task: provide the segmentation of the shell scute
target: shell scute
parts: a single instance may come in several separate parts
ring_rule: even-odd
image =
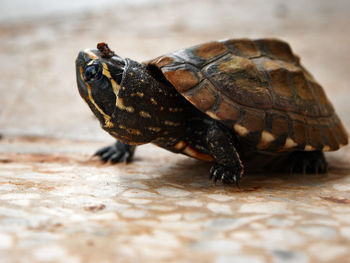
[[[257,46],[258,46],[261,53],[266,56],[269,57],[292,62],[300,60],[293,53],[288,43],[285,42],[280,40],[274,39],[259,39],[254,41]]]
[[[248,39],[230,39],[222,41],[228,48],[233,55],[249,58],[257,57],[261,55],[261,53],[256,44],[252,40]]]
[[[306,144],[307,135],[306,128],[305,124],[302,122],[297,121],[293,121],[293,140],[298,144],[296,145],[302,146]]]
[[[270,77],[272,88],[273,86],[273,91],[280,97],[289,98],[293,99],[293,105],[294,103],[294,94],[291,85],[289,85],[289,83],[288,79],[289,75],[288,71],[282,68],[278,68],[273,70],[268,71],[269,79]]]
[[[260,57],[252,59],[259,71],[266,79],[269,84],[269,89],[272,99],[272,107],[278,110],[286,111],[298,112],[298,107],[295,101],[295,97],[294,92],[289,82],[289,75],[288,70],[280,66],[281,61],[271,60],[264,57]]]
[[[185,49],[174,52],[172,55],[184,60],[188,62],[196,67],[200,69],[201,68],[205,65],[215,60],[224,55],[228,52],[228,50],[225,45],[219,42],[210,42],[200,45],[199,45]]]
[[[239,123],[244,127],[248,129],[249,132],[259,132],[263,130],[264,129],[265,121],[265,113],[257,110],[251,109],[247,109],[245,112],[245,116],[237,123]]]
[[[193,52],[195,55],[206,60],[206,61],[224,54],[228,51],[227,50],[226,46],[218,42],[209,42],[211,43],[206,43],[199,46]]]
[[[298,97],[306,101],[310,101],[314,100],[314,97],[308,83],[305,78],[302,72],[299,72],[291,74],[292,83]]]
[[[339,143],[337,139],[337,137],[334,131],[333,125],[331,126],[327,125],[323,125],[322,128],[324,135],[327,140],[327,145],[332,149],[338,149],[339,147]]]
[[[297,65],[293,63],[289,63],[279,60],[278,63],[279,66],[283,68],[290,72],[303,72],[303,69],[299,66],[297,66]]]
[[[227,120],[235,121],[238,119],[240,110],[238,106],[230,102],[227,98],[223,98],[220,103],[218,107],[214,110],[206,111],[207,114],[215,119],[224,121]]]
[[[183,64],[179,66],[173,66],[163,67],[163,73],[164,75],[171,84],[177,87],[179,92],[183,92],[188,90],[196,86],[199,82],[203,80],[203,77],[200,71],[199,71],[194,67],[188,64]]]
[[[308,125],[308,130],[309,138],[308,136],[309,143],[313,148],[318,150],[322,150],[324,145],[326,145],[326,142],[324,142],[322,134],[322,131],[319,126],[314,124],[315,125]]]
[[[347,133],[343,125],[337,116],[336,116],[335,120],[335,124],[334,128],[336,132],[337,137],[339,145],[339,147],[348,144],[348,138]],[[345,133],[345,137],[344,135]]]
[[[170,56],[162,56],[158,57],[154,59],[147,63],[150,64],[155,64],[160,68],[161,68],[170,64],[173,64],[176,60],[176,59]],[[179,61],[180,63],[183,61]]]
[[[215,89],[213,85],[207,80],[203,80],[195,89],[188,90],[190,91],[184,93],[183,95],[193,104],[197,106],[200,110],[205,111],[212,107],[216,100],[213,90]]]
[[[311,85],[312,85],[315,92],[315,95],[320,104],[320,114],[323,116],[329,116],[333,111],[334,113],[334,109],[332,105],[328,99],[324,91],[321,86],[317,83],[316,82],[312,82]]]
[[[204,75],[214,83],[217,91],[224,94],[234,101],[240,104],[254,107],[257,105],[262,108],[271,108],[271,98],[267,87],[267,83],[262,79],[253,62],[248,59],[236,56],[230,55],[208,65],[203,69]]]
[[[282,144],[289,135],[289,126],[288,124],[289,120],[287,116],[279,115],[281,114],[277,114],[272,117],[272,121],[271,125],[272,125],[271,129],[271,133],[276,137],[276,141],[277,141],[282,145],[280,146],[284,145]]]

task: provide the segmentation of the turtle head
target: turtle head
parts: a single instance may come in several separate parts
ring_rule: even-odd
[[[107,44],[103,43],[99,43],[96,49],[87,49],[83,51],[80,51],[76,60],[76,71],[77,85],[81,96],[87,103],[96,116],[98,117],[100,121],[106,125],[111,118],[112,114],[115,110],[116,98],[118,94],[125,66],[125,61],[110,50]]]

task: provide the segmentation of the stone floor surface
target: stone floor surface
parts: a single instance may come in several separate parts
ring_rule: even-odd
[[[112,165],[102,163],[90,155],[98,148],[113,142],[102,130],[79,96],[75,85],[74,62],[77,52],[87,47],[94,47],[98,41],[106,41],[120,55],[142,61],[181,48],[206,41],[231,37],[278,37],[290,42],[295,52],[301,56],[302,62],[323,86],[348,130],[350,130],[350,109],[348,105],[350,70],[349,2],[345,0],[329,1],[241,1],[215,0],[173,1],[103,1],[104,5],[81,9],[81,5],[63,6],[39,8],[43,1],[35,0],[39,7],[30,6],[19,0],[13,2],[21,5],[16,9],[4,0],[0,14],[0,106],[0,263],[15,262],[70,262],[75,263],[106,262],[237,262],[252,263],[275,262],[350,262],[350,146],[328,155],[329,171],[326,175],[250,174],[243,179],[241,188],[211,184],[208,179],[209,164],[171,153],[151,145],[142,146],[137,149],[135,163]]]

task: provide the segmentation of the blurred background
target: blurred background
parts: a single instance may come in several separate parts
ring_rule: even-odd
[[[300,55],[302,62],[322,85],[348,128],[350,127],[350,108],[348,102],[350,75],[350,36],[349,32],[350,20],[350,2],[346,0],[329,1],[325,0],[310,1],[258,0],[245,1],[233,0],[135,0],[131,1],[123,0],[82,1],[54,0],[49,1],[39,0],[26,1],[20,0],[1,0],[0,19],[0,70],[1,74],[0,87],[0,132],[5,135],[28,135],[77,139],[95,139],[104,140],[108,138],[100,128],[87,107],[79,97],[75,82],[74,61],[79,50],[95,47],[96,43],[104,41],[121,56],[140,61],[150,59],[159,55],[207,41],[228,38],[251,38],[274,37],[280,38],[290,43],[295,53]]]

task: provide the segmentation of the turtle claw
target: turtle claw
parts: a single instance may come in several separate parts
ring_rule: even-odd
[[[211,180],[212,184],[215,184],[216,186],[217,179],[218,181],[219,177],[220,179],[223,172],[223,169],[219,166],[214,165],[210,170],[210,173],[209,180]]]
[[[93,154],[93,156],[100,156],[102,160],[102,156],[110,150],[110,148],[114,146],[115,145],[111,146],[104,147],[100,149]]]
[[[210,170],[210,175],[209,179],[213,182],[212,183],[216,185],[216,183],[219,179],[223,184],[231,184],[235,183],[238,188],[240,188],[241,167],[237,166],[230,167],[226,167],[219,165],[214,165]]]
[[[299,173],[308,174],[306,173],[313,174],[326,173],[327,171],[328,166],[326,161],[322,152],[314,151],[312,152],[296,152],[292,153],[291,158],[291,164],[290,169],[291,175],[294,171],[295,173]]]
[[[128,163],[132,161],[134,151],[135,147],[117,141],[116,143],[110,146],[104,147],[97,151],[94,155],[95,156],[99,156],[100,159],[104,162],[108,162],[115,163],[124,162]]]

